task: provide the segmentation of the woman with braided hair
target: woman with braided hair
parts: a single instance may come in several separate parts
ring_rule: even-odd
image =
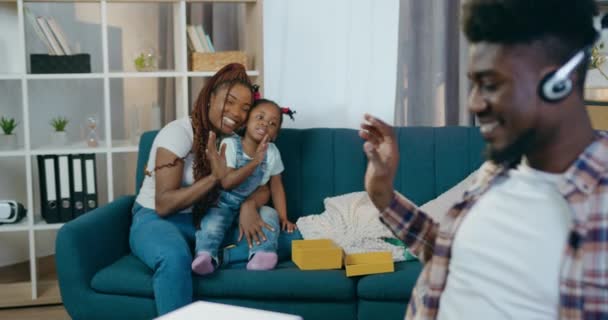
[[[218,152],[217,141],[232,134],[243,125],[253,102],[254,87],[241,64],[229,64],[217,72],[205,85],[200,92],[190,116],[173,121],[160,130],[153,143],[146,168],[146,175],[132,211],[133,217],[129,241],[132,253],[154,271],[153,284],[158,315],[167,313],[191,302],[193,293],[191,267],[192,257],[190,245],[193,241],[196,229],[194,221],[200,221],[201,216],[216,202],[219,192],[220,181],[228,172],[224,154],[225,148]],[[259,208],[269,200],[268,186],[261,186],[242,204],[239,217],[240,237],[244,235],[249,243],[265,241],[262,227],[273,229],[260,218],[259,210],[275,210],[268,207]]]

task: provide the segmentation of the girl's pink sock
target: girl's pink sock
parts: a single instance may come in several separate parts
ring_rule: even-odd
[[[252,258],[247,265],[247,270],[270,270],[274,268],[277,264],[278,258],[277,254],[273,252],[257,252]]]
[[[205,252],[200,252],[193,261],[191,267],[193,272],[194,272],[199,275],[205,275],[213,272],[214,271],[214,267],[212,261],[213,260],[209,253]]]

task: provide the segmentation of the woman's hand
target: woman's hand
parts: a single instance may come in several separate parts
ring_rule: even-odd
[[[244,235],[248,243],[250,249],[253,247],[253,241],[257,246],[263,241],[267,240],[263,232],[262,228],[266,228],[272,231],[275,231],[272,227],[263,221],[253,200],[248,200],[243,202],[240,209],[239,222],[239,237],[238,241],[240,242]]]
[[[222,145],[220,152],[218,153],[216,145],[216,134],[212,131],[210,131],[207,145],[206,154],[208,160],[210,164],[211,170],[211,174],[219,181],[227,175],[229,171],[226,162],[225,153],[226,149],[226,145]]]
[[[281,219],[281,226],[282,230],[287,232],[289,233],[293,233],[296,229],[297,231],[297,225],[291,222],[287,219]]]

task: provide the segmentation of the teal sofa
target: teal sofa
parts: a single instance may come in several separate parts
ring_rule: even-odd
[[[346,319],[379,319],[402,320],[412,289],[421,270],[421,264],[416,261],[396,263],[394,273],[347,278],[343,270],[301,271],[289,260],[280,262],[276,270],[265,272],[248,272],[241,266],[220,270],[210,277],[194,278],[195,298],[199,299],[302,315],[305,320]],[[124,196],[65,225],[59,231],[56,242],[56,260],[61,295],[66,309],[73,319],[148,319],[156,317],[151,270],[130,254],[128,240],[134,196]],[[283,176],[291,219],[296,220],[299,216],[323,212],[323,198],[362,190],[366,159],[362,151],[362,141],[354,129],[283,129],[277,142],[286,168]],[[483,143],[477,128],[463,127],[410,127],[397,129],[401,154],[395,187],[418,204],[431,200],[464,178],[481,164]],[[138,189],[143,178],[143,167],[156,132],[148,132],[142,136],[138,160],[137,181]]]

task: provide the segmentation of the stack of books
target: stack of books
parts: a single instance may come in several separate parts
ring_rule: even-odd
[[[210,53],[216,52],[212,42],[210,36],[206,33],[201,25],[187,25],[187,32],[188,46],[191,52]]]
[[[35,17],[31,11],[26,9],[26,17],[41,41],[44,43],[47,48],[49,55],[72,55],[73,53],[69,45],[68,39],[60,26],[54,18],[41,16]]]

